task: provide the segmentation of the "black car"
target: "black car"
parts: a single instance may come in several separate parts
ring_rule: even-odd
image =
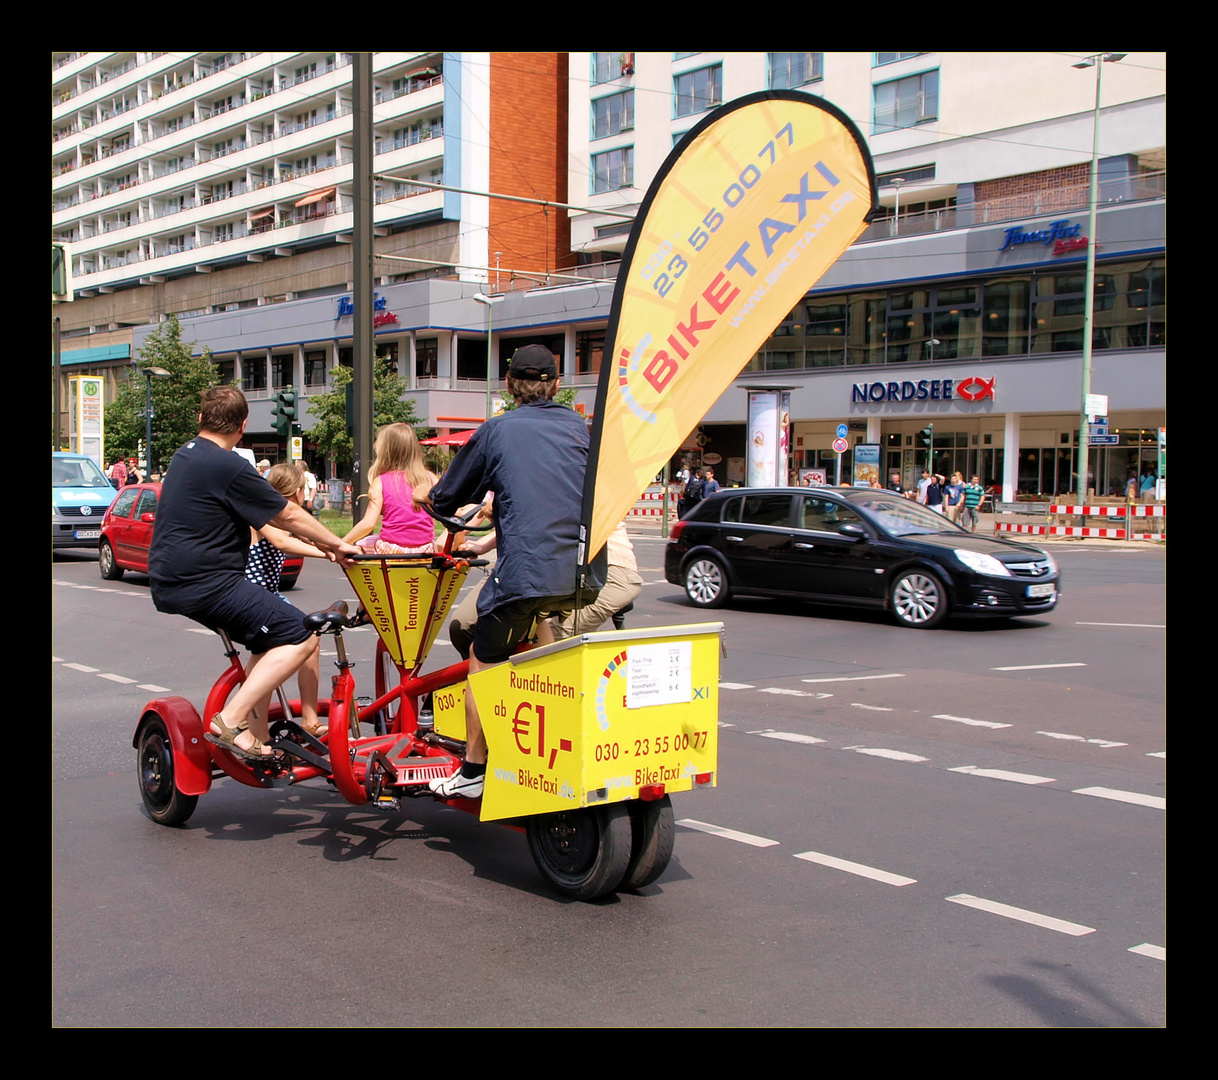
[[[733,594],[768,595],[888,609],[900,625],[918,628],[934,628],[950,614],[1010,617],[1051,612],[1059,598],[1059,571],[1051,555],[1027,544],[971,534],[939,513],[893,493],[871,489],[727,489],[705,499],[676,524],[666,550],[665,572],[668,582],[682,586],[693,605],[706,608],[720,607]]]

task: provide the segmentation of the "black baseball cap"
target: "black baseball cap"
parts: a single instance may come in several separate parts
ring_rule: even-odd
[[[508,374],[515,379],[534,381],[545,381],[558,378],[557,366],[554,357],[549,348],[539,344],[529,344],[516,350],[512,357]]]

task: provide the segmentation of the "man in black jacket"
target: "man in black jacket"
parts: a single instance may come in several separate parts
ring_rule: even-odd
[[[469,659],[471,674],[508,659],[533,625],[545,615],[570,612],[575,606],[581,502],[589,445],[586,421],[572,410],[553,401],[560,382],[554,356],[545,345],[531,344],[518,349],[511,359],[506,388],[518,407],[484,422],[457,455],[446,474],[430,493],[430,502],[441,514],[453,514],[465,505],[481,501],[492,491],[498,560],[478,599],[478,617]],[[432,791],[442,796],[481,797],[488,751],[472,691],[465,694],[467,739],[465,761],[459,774],[429,783]],[[539,640],[544,640],[547,628],[539,622]]]

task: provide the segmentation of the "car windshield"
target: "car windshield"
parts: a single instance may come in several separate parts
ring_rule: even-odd
[[[95,463],[90,458],[53,458],[53,487],[93,488],[106,488],[111,486],[110,482]]]
[[[911,500],[897,497],[889,498],[876,496],[871,498],[853,499],[850,505],[862,508],[871,519],[891,534],[896,536],[925,535],[956,531],[958,527],[941,514]]]

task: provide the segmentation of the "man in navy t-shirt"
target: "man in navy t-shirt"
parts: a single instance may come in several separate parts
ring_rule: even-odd
[[[334,558],[359,554],[359,549],[343,542],[297,505],[276,492],[241,456],[231,452],[244,434],[249,407],[240,389],[224,386],[203,392],[199,434],[175,453],[163,484],[149,556],[151,594],[158,611],[184,615],[214,630],[224,629],[232,639],[248,646],[256,659],[243,683],[220,712],[207,719],[214,740],[240,756],[255,760],[270,757],[266,714],[250,715],[255,706],[298,670],[319,648],[319,639],[305,631],[304,614],[278,596],[244,578],[252,528],[259,529],[268,523],[307,539]]]

